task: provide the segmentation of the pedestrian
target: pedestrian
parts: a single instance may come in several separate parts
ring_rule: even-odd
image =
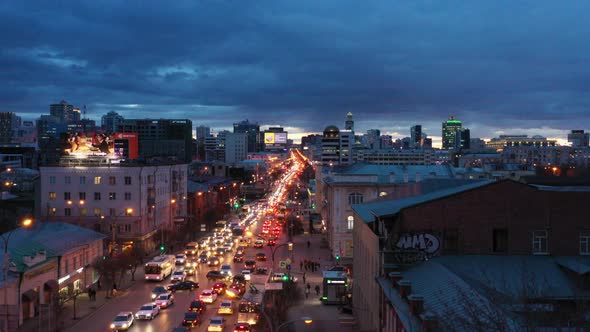
[[[311,289],[311,285],[308,283],[307,282],[306,289],[309,290]]]
[[[300,261],[300,271],[303,271],[303,261]]]
[[[113,296],[116,296],[117,292],[117,287],[116,283],[113,282],[112,293],[113,291]]]
[[[308,240],[307,243],[307,248],[310,248],[311,244],[310,240]]]
[[[318,295],[320,295],[320,286],[318,285],[315,286],[316,295],[320,296]]]
[[[101,288],[101,284],[100,279],[98,279],[97,284],[98,290],[102,289]]]
[[[308,268],[308,263],[306,259],[304,262],[304,268],[306,272]]]
[[[308,289],[307,287],[305,290],[305,295],[306,299],[308,299],[310,291],[309,287]]]
[[[303,276],[303,282],[305,285],[306,281],[306,274],[304,271]]]

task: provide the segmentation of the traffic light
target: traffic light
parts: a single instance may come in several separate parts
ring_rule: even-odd
[[[163,251],[165,250],[165,246],[163,245],[160,246],[160,251],[164,252]]]
[[[282,277],[282,281],[288,281],[289,277],[288,275],[283,275]]]
[[[340,256],[338,253],[335,258],[336,258],[337,262],[338,261],[340,260]]]
[[[237,209],[238,209],[240,205],[239,202],[236,201],[234,204],[234,208]]]
[[[312,203],[311,207],[313,208],[311,209],[315,209],[315,203]]]

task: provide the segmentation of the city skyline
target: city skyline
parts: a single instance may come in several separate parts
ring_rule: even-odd
[[[28,120],[47,112],[48,105],[64,99],[79,107],[86,105],[89,118],[96,119],[110,111],[115,111],[127,118],[160,118],[164,110],[167,118],[189,118],[195,125],[204,124],[216,130],[231,129],[232,122],[247,119],[258,122],[262,127],[280,125],[295,139],[309,133],[320,133],[328,124],[343,128],[346,112],[353,112],[358,134],[375,127],[396,138],[409,136],[410,126],[420,124],[436,146],[440,145],[441,123],[453,114],[472,132],[471,136],[488,139],[503,134],[541,135],[564,142],[570,129],[589,129],[590,119],[583,116],[590,103],[583,87],[589,70],[581,65],[590,53],[584,38],[589,29],[583,22],[584,2],[569,2],[567,8],[551,2],[503,3],[403,4],[338,2],[338,11],[334,1],[286,3],[273,2],[192,4],[174,3],[157,9],[113,2],[44,4],[24,1],[1,6],[3,48],[0,58],[4,72],[0,79],[5,88],[0,94],[0,111],[14,112]]]

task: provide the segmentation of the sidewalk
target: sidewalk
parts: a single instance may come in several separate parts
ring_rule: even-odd
[[[305,234],[293,236],[294,250],[294,263],[292,271],[301,281],[300,291],[304,293],[305,287],[301,278],[304,272],[306,273],[306,282],[310,284],[311,291],[307,300],[302,293],[302,301],[289,309],[288,314],[288,320],[295,320],[305,317],[311,317],[313,321],[312,325],[306,326],[304,322],[300,321],[290,324],[289,331],[303,331],[307,332],[314,331],[353,331],[352,327],[341,325],[339,317],[341,316],[336,305],[325,305],[320,301],[321,293],[317,296],[314,289],[316,285],[319,285],[321,290],[323,278],[322,271],[327,269],[335,265],[329,248],[320,248],[321,239],[326,235],[322,234]],[[315,272],[300,270],[300,262],[306,259],[320,263],[320,268]],[[307,241],[310,240],[310,248],[307,248]],[[287,331],[286,327],[282,330]]]

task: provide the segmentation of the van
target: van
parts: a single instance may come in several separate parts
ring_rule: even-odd
[[[189,242],[185,247],[185,252],[184,250],[185,255],[189,256],[190,255],[196,255],[199,248],[199,244],[196,242]]]

